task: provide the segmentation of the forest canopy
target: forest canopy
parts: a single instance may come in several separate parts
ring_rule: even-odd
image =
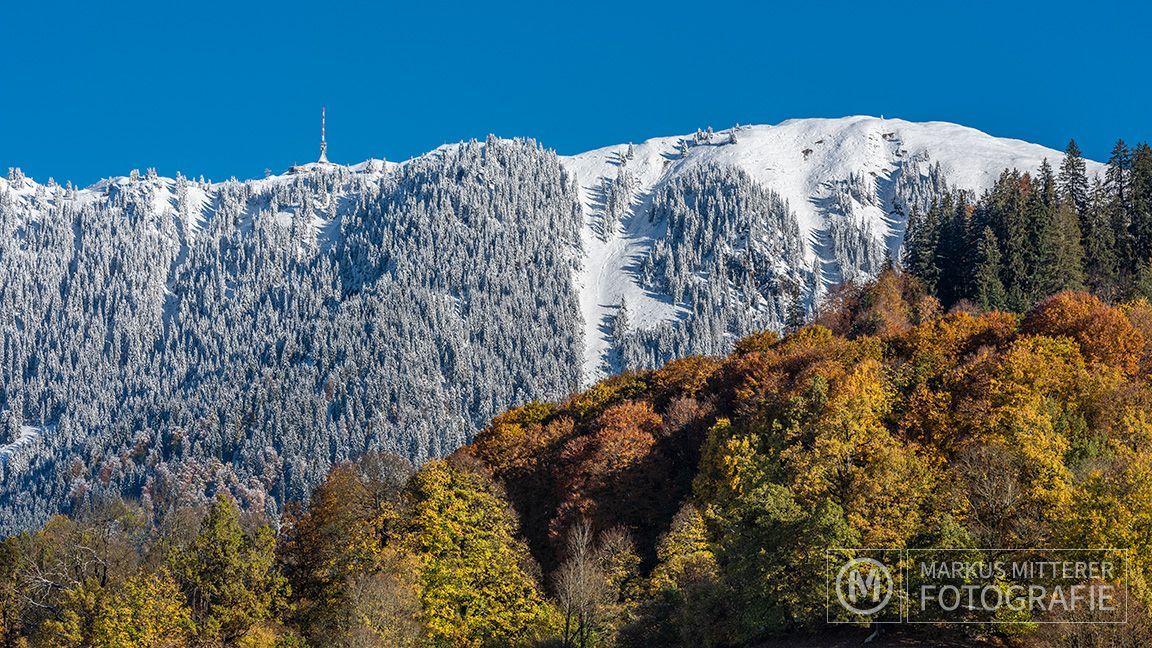
[[[920,280],[890,270],[868,286],[845,286],[833,294],[814,322],[783,337],[767,332],[745,337],[726,358],[688,357],[654,370],[620,374],[556,404],[534,402],[498,415],[474,441],[447,458],[412,469],[402,460],[381,453],[337,465],[304,505],[293,506],[276,527],[255,513],[244,513],[223,493],[207,508],[174,507],[153,527],[134,503],[111,502],[4,541],[0,555],[0,643],[69,646],[277,645],[282,646],[736,646],[826,630],[824,550],[829,547],[958,548],[1083,546],[1130,548],[1127,585],[1132,619],[1143,620],[1152,573],[1152,304],[1140,298],[1114,307],[1084,292],[1059,292],[1022,315],[961,308],[946,313]],[[1075,637],[990,624],[979,631],[1043,645],[1071,645]],[[1147,623],[1100,629],[1140,646]]]

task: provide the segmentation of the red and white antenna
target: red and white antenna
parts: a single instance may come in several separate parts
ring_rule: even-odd
[[[325,136],[325,107],[322,105],[321,124],[321,133],[320,154],[318,162],[327,165],[328,161],[326,154],[327,148]]]

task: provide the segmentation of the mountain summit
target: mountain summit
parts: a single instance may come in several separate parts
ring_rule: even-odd
[[[1006,168],[1033,173],[1045,159],[1057,166],[1063,153],[1019,140],[994,137],[972,128],[944,122],[917,122],[861,116],[834,119],[792,119],[773,126],[743,126],[606,147],[562,159],[563,165],[577,177],[585,219],[584,242],[587,260],[580,278],[582,312],[586,323],[584,379],[587,383],[619,367],[609,362],[611,322],[620,303],[626,303],[630,326],[649,329],[690,315],[691,305],[667,300],[667,294],[649,289],[635,272],[660,239],[675,246],[666,223],[634,216],[650,214],[660,192],[689,176],[714,168],[737,172],[785,201],[798,230],[800,245],[792,258],[770,260],[799,276],[794,278],[808,286],[809,298],[823,287],[843,280],[873,277],[887,258],[898,259],[909,211],[914,205],[922,212],[947,188],[970,190],[977,194],[989,188]],[[778,328],[783,308],[762,324]],[[1088,162],[1090,175],[1102,172],[1103,164]],[[737,247],[748,244],[742,239],[728,242]]]

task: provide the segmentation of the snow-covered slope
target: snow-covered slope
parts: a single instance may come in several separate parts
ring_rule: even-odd
[[[1004,168],[1033,171],[1046,159],[1057,167],[1063,153],[1019,140],[994,137],[975,129],[944,122],[915,123],[897,119],[858,116],[835,119],[792,119],[773,126],[745,126],[712,133],[656,138],[641,143],[610,146],[561,159],[577,178],[586,218],[584,237],[586,260],[578,279],[585,322],[585,381],[592,381],[604,372],[610,343],[609,323],[622,299],[627,301],[630,324],[645,328],[677,317],[677,307],[641,286],[633,269],[659,233],[647,219],[631,217],[645,213],[657,189],[694,167],[712,164],[737,167],[788,201],[797,218],[809,262],[821,261],[825,283],[838,279],[844,269],[837,267],[823,243],[831,218],[845,218],[870,234],[895,258],[902,240],[904,221],[893,217],[896,185],[901,175],[927,176],[935,163],[949,187],[979,192],[991,186]],[[621,167],[628,169],[631,209],[609,233],[602,232],[606,206],[604,187],[620,176]],[[854,176],[865,179],[866,196],[854,196],[847,211],[830,197]],[[1101,164],[1089,161],[1089,175],[1100,172]]]
[[[950,124],[851,117],[802,120],[656,139],[561,157],[530,140],[489,140],[447,145],[403,163],[309,164],[258,180],[216,182],[135,172],[81,189],[33,181],[14,169],[0,179],[0,532],[34,526],[77,497],[131,490],[146,482],[167,493],[211,492],[222,483],[268,513],[321,480],[330,464],[371,449],[389,449],[417,461],[451,452],[500,412],[534,399],[555,399],[620,368],[652,367],[685,354],[725,354],[740,335],[796,321],[829,283],[872,275],[900,251],[908,213],[952,189],[983,191],[1008,167],[1032,172],[1046,159],[1057,166],[1060,152]]]
[[[1033,172],[1045,159],[1057,166],[1063,153],[1036,144],[991,136],[978,130],[946,122],[913,122],[864,116],[831,119],[790,119],[777,125],[739,126],[721,131],[655,138],[641,143],[615,145],[560,159],[563,166],[575,177],[585,218],[581,267],[574,277],[585,327],[583,381],[587,384],[620,367],[609,359],[612,323],[622,299],[628,304],[629,326],[644,330],[685,316],[685,306],[640,284],[636,267],[663,234],[663,225],[635,216],[646,214],[658,189],[693,169],[711,165],[736,168],[787,200],[799,226],[807,267],[820,267],[818,282],[824,286],[844,278],[870,274],[867,265],[848,268],[834,257],[830,233],[833,219],[850,225],[895,259],[903,239],[905,215],[900,214],[897,186],[902,178],[926,180],[934,168],[949,187],[979,192],[989,187],[1006,167]],[[226,183],[188,183],[184,233],[191,240],[213,217],[212,199]],[[28,179],[15,186],[0,177],[0,187],[34,212],[37,200],[54,194]],[[370,185],[389,172],[412,161],[396,163],[373,159],[346,168]],[[280,175],[244,182],[254,192],[268,189],[324,168],[312,163]],[[122,177],[102,181],[73,195],[77,203],[96,202],[132,180]],[[173,180],[153,177],[157,213],[172,212],[178,209]],[[333,211],[332,221],[315,220],[316,240],[324,248],[339,231],[340,210]],[[624,200],[624,213],[608,216],[612,184]],[[1101,172],[1102,164],[1088,161],[1089,175]],[[341,196],[344,208],[351,207],[351,197]],[[416,159],[438,154],[442,147]],[[287,222],[291,213],[279,215]]]

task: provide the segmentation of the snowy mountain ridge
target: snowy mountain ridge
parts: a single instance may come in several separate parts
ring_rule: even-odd
[[[401,163],[308,164],[257,180],[216,182],[135,172],[81,189],[31,181],[15,168],[0,180],[0,534],[40,523],[49,515],[103,494],[128,493],[166,507],[170,496],[209,497],[221,487],[270,515],[317,484],[331,464],[371,450],[389,450],[417,462],[453,451],[501,412],[532,400],[560,400],[582,385],[621,370],[652,367],[689,354],[724,355],[741,335],[798,321],[831,283],[871,276],[899,253],[908,216],[954,188],[981,192],[1009,167],[1032,172],[1046,159],[1057,166],[1060,152],[950,124],[851,117],[802,120],[653,139],[562,157],[531,140],[498,138],[447,145]],[[1089,176],[1103,167],[1088,161]]]
[[[685,316],[685,308],[645,288],[637,281],[635,266],[660,235],[660,225],[635,216],[647,213],[656,190],[692,169],[710,165],[736,168],[785,199],[795,214],[804,246],[804,262],[821,266],[819,285],[861,275],[861,268],[844,268],[831,257],[826,237],[832,220],[843,219],[861,230],[894,259],[899,252],[905,222],[894,217],[895,185],[901,176],[927,177],[935,163],[948,187],[980,192],[989,187],[1006,167],[1034,172],[1045,158],[1055,166],[1063,153],[1021,140],[995,137],[969,127],[946,122],[919,122],[863,116],[839,118],[790,119],[775,125],[738,126],[716,132],[654,138],[640,143],[614,145],[560,158],[562,166],[575,177],[585,220],[582,235],[582,267],[574,276],[585,326],[582,383],[587,384],[618,368],[607,359],[612,341],[607,332],[623,299],[629,306],[630,325],[642,329]],[[191,238],[213,217],[212,198],[224,186],[244,185],[254,191],[265,191],[327,169],[344,168],[363,191],[400,167],[453,149],[458,144],[449,144],[400,163],[374,159],[346,166],[310,163],[264,179],[190,182],[185,231]],[[98,202],[112,192],[143,181],[154,184],[156,212],[177,212],[174,180],[150,175],[113,177],[74,192],[72,199],[82,204]],[[35,212],[35,205],[65,191],[23,179],[17,184],[0,177],[0,188]],[[849,183],[854,177],[869,180],[873,186],[838,209],[827,205],[838,184]],[[605,188],[625,176],[625,210],[614,217],[606,232]],[[329,221],[314,219],[319,245],[328,245],[338,230],[339,208]],[[1089,175],[1102,172],[1103,164],[1088,160]],[[276,216],[287,223],[289,211]]]
[[[691,169],[712,164],[736,168],[784,198],[795,213],[805,247],[805,262],[820,262],[822,286],[844,278],[844,270],[830,258],[825,239],[831,219],[844,218],[861,228],[893,258],[900,252],[904,222],[892,218],[895,184],[900,175],[926,176],[936,163],[947,186],[979,192],[988,188],[1005,168],[1034,172],[1045,159],[1057,165],[1062,152],[1020,140],[995,137],[972,128],[946,122],[918,122],[862,116],[838,118],[789,119],[776,125],[737,126],[717,132],[653,138],[637,144],[619,144],[560,158],[563,166],[575,176],[585,217],[582,268],[575,275],[585,327],[585,358],[582,383],[589,384],[615,368],[606,359],[611,342],[606,332],[622,299],[629,304],[630,324],[643,329],[684,316],[684,309],[638,284],[633,267],[659,235],[659,227],[634,216],[647,212],[656,189]],[[256,190],[267,189],[337,165],[307,164],[265,179],[194,183],[189,193],[196,208],[189,218],[187,231],[193,235],[211,218],[210,197],[223,186],[239,182]],[[876,192],[839,210],[821,206],[837,185],[855,176],[873,180]],[[450,144],[400,163],[374,159],[344,167],[368,186],[399,167],[458,146]],[[609,232],[604,231],[606,205],[602,187],[617,180],[623,170],[627,175],[627,212],[616,216]],[[77,201],[92,202],[139,179],[122,176],[103,180],[74,194]],[[32,200],[44,187],[28,179],[18,187],[0,177],[0,191],[10,191],[17,199]],[[159,190],[156,195],[158,211],[175,205],[174,180],[152,176]],[[1104,165],[1089,160],[1089,175],[1101,172]],[[327,223],[312,223],[322,237]]]
[[[948,186],[978,193],[990,187],[1005,168],[1034,172],[1045,159],[1057,167],[1063,153],[1021,140],[993,137],[978,130],[946,122],[917,122],[861,116],[833,119],[791,119],[774,126],[739,126],[710,134],[655,138],[641,143],[610,146],[561,159],[578,179],[586,220],[584,232],[586,262],[578,280],[585,323],[585,381],[601,377],[610,339],[597,324],[611,318],[623,298],[627,304],[631,323],[644,328],[673,319],[683,310],[638,285],[631,268],[660,233],[643,219],[631,217],[646,212],[657,189],[690,169],[710,165],[738,168],[785,199],[795,214],[805,246],[805,261],[820,263],[822,286],[843,278],[845,271],[831,256],[826,238],[833,221],[846,220],[866,233],[892,257],[897,259],[907,214],[892,218],[897,210],[895,188],[901,176],[927,180],[935,163]],[[617,220],[609,237],[598,235],[606,210],[602,187],[620,177],[624,169],[630,184],[628,214]],[[826,204],[838,186],[854,177],[868,179],[864,194],[836,207]],[[1103,164],[1088,161],[1089,175],[1103,173]]]

